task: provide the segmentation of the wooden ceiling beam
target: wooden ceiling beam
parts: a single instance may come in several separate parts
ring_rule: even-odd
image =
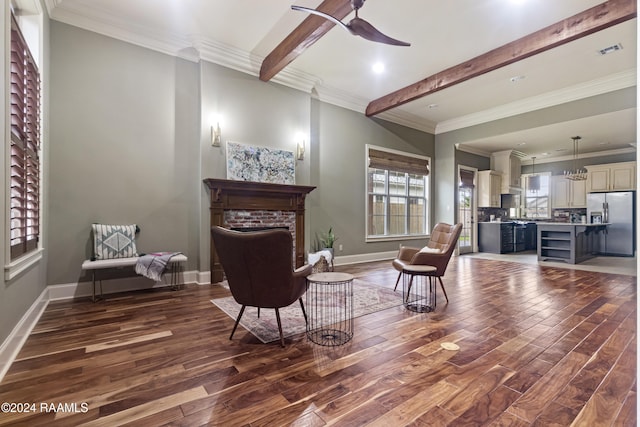
[[[366,116],[372,116],[489,72],[594,33],[636,17],[637,13],[636,0],[610,0],[601,4],[514,41],[467,61],[430,76],[418,82],[403,88],[370,102],[365,111]]]
[[[335,24],[328,20],[316,15],[310,15],[295,29],[271,52],[267,56],[262,63],[259,78],[263,81],[268,81],[272,78],[330,30]],[[324,0],[316,9],[331,15],[337,19],[341,20],[353,11],[350,0]]]

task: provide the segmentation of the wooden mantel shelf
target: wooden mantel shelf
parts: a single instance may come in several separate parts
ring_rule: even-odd
[[[224,210],[257,210],[296,211],[296,240],[295,244],[296,260],[296,269],[304,264],[304,231],[305,199],[306,195],[317,187],[308,186],[267,183],[208,178],[203,180],[210,190],[210,227],[224,225]],[[212,283],[223,281],[223,271],[212,239],[211,242],[210,269]]]

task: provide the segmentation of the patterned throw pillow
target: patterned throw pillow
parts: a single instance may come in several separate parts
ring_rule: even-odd
[[[137,227],[135,224],[131,225],[114,225],[92,224],[94,247],[94,255],[93,260],[98,260],[122,258],[133,257],[138,256],[136,247],[135,236]]]

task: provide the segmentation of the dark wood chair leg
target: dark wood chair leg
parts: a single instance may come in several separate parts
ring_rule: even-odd
[[[439,281],[447,303],[449,302],[447,294],[440,275],[439,277],[438,275],[438,279]]]
[[[394,289],[394,293],[395,292],[399,283],[399,281],[402,276],[402,271],[400,271],[400,272],[397,279]]]
[[[280,316],[278,308],[275,308],[277,322],[279,331],[281,347],[285,348],[283,333],[282,329]]]
[[[299,300],[301,307],[305,320],[305,324],[308,324],[307,314],[306,313],[303,302],[302,298],[299,298]]]
[[[242,316],[244,312],[246,306],[244,305],[243,305],[239,313],[234,325],[233,329],[229,338],[231,340],[234,334]]]
[[[260,307],[257,307],[257,317],[260,318]]]

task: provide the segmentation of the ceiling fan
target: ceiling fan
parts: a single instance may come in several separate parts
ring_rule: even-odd
[[[358,11],[363,5],[366,0],[351,0],[352,7],[355,12],[355,17],[347,24],[326,13],[313,9],[294,5],[290,6],[293,10],[302,11],[320,16],[331,21],[354,35],[359,36],[371,41],[399,46],[410,46],[410,43],[404,42],[390,37],[384,34],[371,25],[370,23],[358,17]]]

